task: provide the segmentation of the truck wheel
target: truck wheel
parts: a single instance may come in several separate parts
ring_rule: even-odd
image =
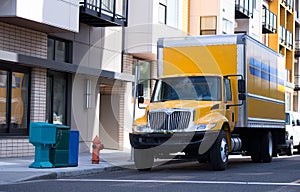
[[[150,171],[153,165],[154,159],[154,158],[153,154],[150,149],[134,149],[134,161],[136,168],[140,171]]]
[[[272,135],[270,131],[263,133],[262,138],[261,154],[262,160],[264,163],[268,163],[272,161],[273,146],[273,142]]]
[[[252,139],[251,146],[251,156],[252,162],[256,163],[260,163],[261,161],[261,150],[260,139]]]
[[[225,170],[227,166],[228,162],[228,152],[229,154],[228,148],[228,144],[225,132],[224,130],[221,130],[215,142],[211,148],[209,152],[210,160],[211,165],[213,170],[220,171]]]
[[[289,145],[287,153],[288,156],[292,156],[293,154],[293,140]]]

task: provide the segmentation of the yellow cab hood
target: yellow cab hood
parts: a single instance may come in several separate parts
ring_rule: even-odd
[[[180,109],[191,109],[206,108],[210,108],[215,105],[220,103],[222,102],[216,101],[205,101],[187,100],[171,100],[173,101],[157,102],[150,103],[149,108],[149,110],[164,109],[172,108],[172,109],[176,108]]]
[[[219,116],[222,110],[223,106],[221,105],[221,101],[207,101],[187,100],[174,100],[170,101],[160,102],[156,102],[150,103],[150,104],[147,109],[147,111],[151,111],[169,109],[186,109],[193,110],[194,112],[194,117],[195,123],[200,122],[204,123],[205,122],[211,122],[212,118],[214,119],[218,116]]]

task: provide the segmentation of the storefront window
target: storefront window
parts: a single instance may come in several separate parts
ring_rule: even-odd
[[[28,128],[29,106],[29,88],[30,76],[29,69],[15,67],[11,69],[0,70],[0,135],[28,135]]]

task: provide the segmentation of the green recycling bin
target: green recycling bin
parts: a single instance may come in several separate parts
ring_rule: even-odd
[[[63,125],[55,124],[56,128],[56,143],[52,147],[50,150],[50,161],[53,165],[55,167],[65,167],[69,165],[68,158],[69,160],[69,149],[70,131],[70,127],[68,126]]]

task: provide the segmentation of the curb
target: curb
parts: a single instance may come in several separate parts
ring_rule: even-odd
[[[60,171],[42,174],[36,176],[32,176],[15,181],[17,182],[31,181],[38,180],[57,179],[61,179],[71,177],[86,176],[94,174],[104,173],[107,172],[122,171],[131,169],[135,169],[135,166],[132,164],[127,164],[123,165],[119,165],[121,166],[116,165],[114,166],[110,166],[99,168],[84,169],[80,170],[64,171]],[[176,160],[172,161],[168,161],[160,165],[169,165],[183,163],[188,161],[179,160]]]
[[[126,170],[134,168],[134,166],[132,165],[125,165],[121,166],[115,166],[99,168],[95,168],[82,170],[68,171],[58,172],[46,173],[41,175],[33,176],[21,179],[15,182],[31,181],[38,180],[57,179],[61,179],[69,177],[85,176],[95,174],[107,172],[120,171]]]

